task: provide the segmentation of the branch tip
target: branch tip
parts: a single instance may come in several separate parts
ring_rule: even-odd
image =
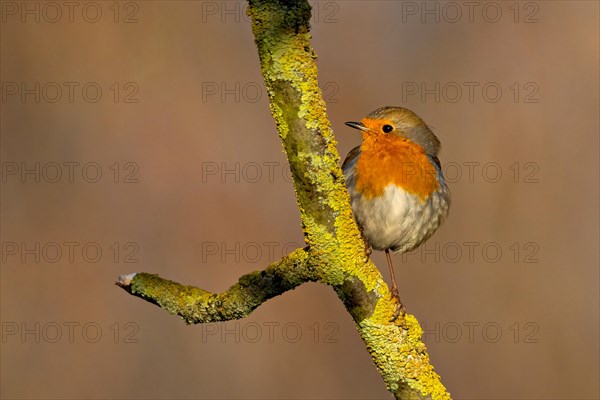
[[[115,283],[115,285],[119,286],[124,288],[130,286],[131,282],[133,279],[137,274],[138,273],[129,273],[131,274],[126,274],[120,275]]]

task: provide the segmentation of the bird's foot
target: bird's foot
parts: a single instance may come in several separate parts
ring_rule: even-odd
[[[372,248],[368,241],[365,240],[365,255],[369,258],[372,253],[373,249]]]
[[[400,315],[404,317],[406,313],[406,310],[404,306],[401,301],[397,287],[393,287],[391,291],[391,296],[395,303],[395,311],[393,316],[390,320],[390,322],[394,322]]]

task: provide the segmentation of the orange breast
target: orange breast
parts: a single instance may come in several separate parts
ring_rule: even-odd
[[[356,167],[356,189],[368,199],[382,195],[386,186],[392,183],[417,196],[424,202],[431,193],[439,189],[439,184],[436,177],[437,171],[420,146],[396,136],[370,135],[364,135],[361,151]]]

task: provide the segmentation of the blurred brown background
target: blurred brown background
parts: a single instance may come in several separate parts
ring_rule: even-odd
[[[155,307],[131,296],[112,285],[119,274],[143,270],[215,291],[225,290],[242,274],[261,268],[302,243],[299,216],[282,149],[268,105],[244,2],[160,1],[55,3],[2,1],[1,6],[1,154],[2,158],[1,397],[8,399],[383,399],[390,398],[348,315],[330,288],[310,283],[265,304],[245,320],[191,327]],[[598,3],[586,1],[478,2],[323,1],[313,3],[313,44],[319,56],[320,80],[342,157],[360,141],[356,132],[342,125],[386,104],[411,107],[433,127],[444,147],[441,158],[454,197],[450,218],[424,248],[413,255],[395,257],[402,298],[426,328],[425,341],[438,373],[456,399],[597,399],[599,395],[598,303],[599,188]],[[372,256],[389,280],[382,253]]]

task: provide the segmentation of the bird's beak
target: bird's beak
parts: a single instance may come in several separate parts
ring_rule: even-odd
[[[363,123],[359,122],[345,122],[346,125],[353,128],[366,132],[368,132],[370,131]]]

